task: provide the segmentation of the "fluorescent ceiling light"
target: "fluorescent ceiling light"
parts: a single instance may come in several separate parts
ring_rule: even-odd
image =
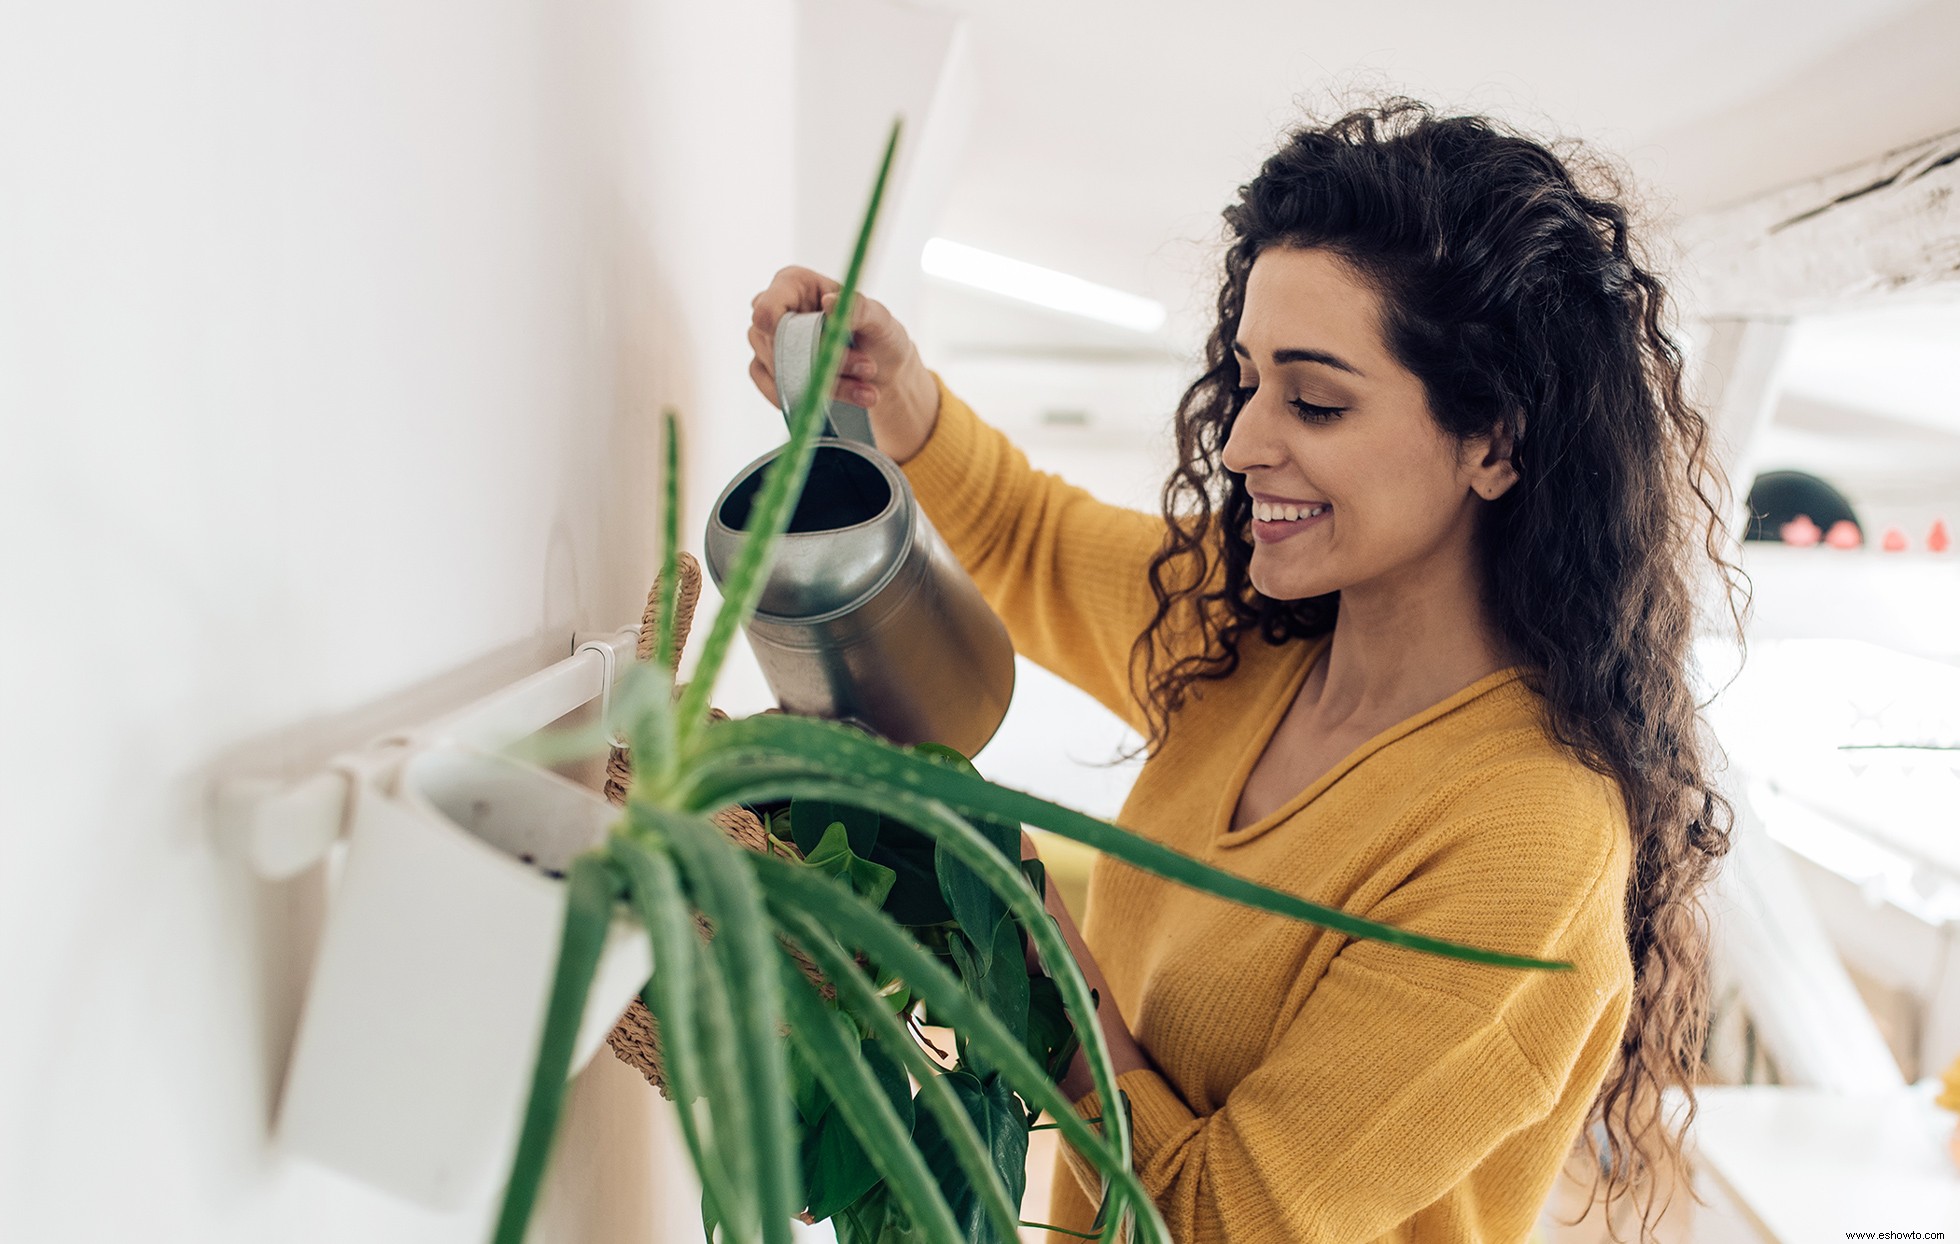
[[[927,241],[921,259],[923,270],[930,276],[1055,310],[1101,321],[1140,332],[1154,332],[1165,324],[1166,308],[1156,301],[1100,285],[1067,274],[939,238]]]

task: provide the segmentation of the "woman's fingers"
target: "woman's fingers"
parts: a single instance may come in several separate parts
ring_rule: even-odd
[[[795,311],[813,311],[822,309],[824,296],[833,295],[841,288],[837,282],[810,269],[792,266],[778,271],[767,288],[752,300],[753,322],[764,331],[773,334],[776,323],[783,314]]]
[[[752,323],[747,332],[747,338],[757,359],[773,369],[773,336]]]
[[[775,406],[781,406],[773,376],[760,359],[754,359],[749,366],[749,373],[758,390]]]

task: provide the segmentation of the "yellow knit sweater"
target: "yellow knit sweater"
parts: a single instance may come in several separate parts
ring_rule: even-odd
[[[1362,916],[1485,947],[1573,962],[1572,972],[1533,972],[1472,965],[1335,934],[1202,895],[1106,857],[1096,859],[1081,926],[1123,1013],[1155,1067],[1119,1077],[1133,1107],[1135,1168],[1182,1244],[1524,1242],[1617,1050],[1632,992],[1622,904],[1631,851],[1624,809],[1613,784],[1579,764],[1546,736],[1535,697],[1511,670],[1487,677],[1369,741],[1267,818],[1234,833],[1228,826],[1244,783],[1325,642],[1270,643],[1247,638],[1236,673],[1198,688],[1174,722],[1169,745],[1145,764],[1117,823],[1232,872]],[[1002,619],[1020,653],[1086,691],[1141,731],[1145,726],[1126,679],[1130,648],[1154,612],[1145,568],[1164,531],[1161,517],[1110,506],[1043,471],[941,385],[939,422],[925,447],[902,467],[927,514]],[[1084,1231],[1100,1184],[1088,1163],[1063,1144],[1047,1222]],[[1102,1111],[1093,1092],[1075,1105],[1086,1118]]]

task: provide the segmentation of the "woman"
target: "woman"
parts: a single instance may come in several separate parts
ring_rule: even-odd
[[[1663,287],[1630,253],[1627,214],[1612,192],[1590,195],[1555,153],[1484,118],[1446,117],[1398,98],[1294,133],[1224,213],[1230,240],[1204,372],[1182,396],[1175,423],[1179,460],[1157,516],[1114,508],[1040,471],[945,388],[884,307],[863,300],[839,396],[870,409],[875,434],[1027,656],[1084,688],[1146,735],[1149,756],[1118,823],[1222,867],[1367,917],[1486,947],[1570,961],[1571,972],[1523,972],[1461,963],[1340,936],[1208,898],[1104,858],[1094,867],[1085,929],[1050,902],[1103,1005],[1099,1016],[1133,1115],[1137,1168],[1179,1241],[1525,1241],[1573,1142],[1584,1134],[1611,1203],[1631,1193],[1651,1234],[1655,1169],[1678,1167],[1680,1137],[1660,1119],[1661,1089],[1690,1090],[1706,1016],[1698,895],[1727,844],[1728,814],[1708,771],[1685,666],[1702,572],[1724,567],[1704,419],[1683,400],[1680,353],[1662,327]],[[773,401],[771,335],[780,314],[830,303],[835,283],[792,267],[755,300],[753,378]],[[1080,1232],[1094,1216],[1096,1174],[1064,1146],[1049,1221]],[[1102,1110],[1080,1059],[1062,1084],[1086,1116]]]

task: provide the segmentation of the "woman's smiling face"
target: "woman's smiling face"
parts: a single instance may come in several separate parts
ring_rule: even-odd
[[[1237,341],[1241,388],[1253,391],[1237,417],[1221,458],[1227,469],[1243,476],[1255,506],[1250,582],[1268,598],[1287,600],[1404,581],[1434,570],[1468,570],[1480,491],[1493,498],[1516,477],[1506,462],[1489,460],[1487,438],[1461,444],[1440,430],[1430,412],[1422,382],[1393,359],[1382,337],[1382,303],[1372,286],[1331,251],[1275,247],[1260,253],[1249,275]],[[1267,502],[1302,513],[1291,521],[1267,522]]]

